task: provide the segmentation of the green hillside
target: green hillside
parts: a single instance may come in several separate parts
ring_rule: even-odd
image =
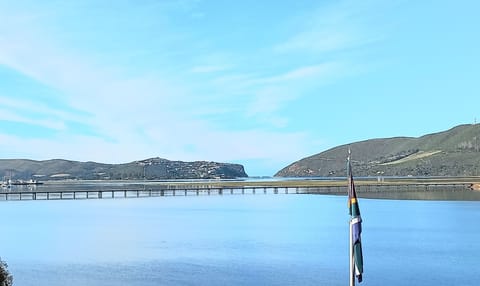
[[[288,177],[322,176],[346,176],[345,165],[348,147],[352,152],[352,162],[355,176],[376,176],[380,175],[389,176],[473,176],[480,175],[480,123],[472,125],[461,125],[446,131],[422,136],[417,138],[409,137],[401,137],[367,140],[339,146],[295,162],[279,171],[275,176]]]
[[[57,159],[53,160],[39,161],[20,159],[0,159],[0,179],[5,178],[16,180],[26,180],[30,179],[43,180],[60,180],[67,179],[90,180],[131,180],[146,179],[151,180],[174,179],[204,179],[227,178],[247,177],[243,166],[238,164],[234,164],[205,161],[186,162],[180,161],[172,161],[160,158],[152,158],[144,160],[121,164],[107,164],[92,162],[82,162]]]

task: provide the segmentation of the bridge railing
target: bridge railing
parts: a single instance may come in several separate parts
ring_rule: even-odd
[[[27,191],[6,191],[0,192],[0,201],[21,200],[53,200],[98,199],[137,198],[171,196],[188,196],[219,195],[272,194],[347,194],[346,185],[334,185],[306,186],[216,186],[212,187],[206,186],[181,186],[162,188],[118,189],[104,190],[75,190]],[[451,191],[468,189],[470,184],[462,183],[443,183],[423,184],[362,184],[355,186],[358,193],[384,192],[429,191],[447,190]]]

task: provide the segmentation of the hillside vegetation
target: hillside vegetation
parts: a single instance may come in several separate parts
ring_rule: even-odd
[[[153,158],[144,160],[121,164],[107,164],[92,162],[81,162],[57,159],[53,160],[39,161],[20,159],[0,159],[0,175],[6,178],[28,180],[26,179],[47,180],[75,179],[88,180],[146,179],[152,180],[171,179],[204,179],[227,178],[247,177],[243,166],[238,164],[221,163],[205,161],[186,162],[178,161],[172,161],[160,158]]]
[[[352,152],[352,163],[355,176],[475,176],[480,175],[480,123],[471,125],[461,125],[446,131],[422,136],[417,138],[411,137],[399,137],[367,140],[339,146],[295,162],[279,171],[275,176],[290,177],[329,176],[346,176],[346,160],[348,147]]]

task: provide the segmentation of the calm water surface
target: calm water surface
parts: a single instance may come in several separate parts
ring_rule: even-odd
[[[138,286],[157,285],[346,285],[348,281],[348,214],[346,197],[338,196],[303,195],[239,195],[235,196],[171,197],[136,199],[66,201],[16,201],[0,203],[0,215],[3,219],[0,240],[0,255],[9,265],[16,286],[40,285],[134,285]],[[480,252],[480,202],[359,199],[364,222],[363,245],[365,265],[364,285],[477,285],[480,274],[478,267]]]

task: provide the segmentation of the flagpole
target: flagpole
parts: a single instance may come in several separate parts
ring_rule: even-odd
[[[352,226],[351,220],[350,218],[349,225],[349,284],[350,286],[354,286],[355,284],[355,277],[354,272],[355,274],[354,265],[353,246]]]
[[[349,226],[349,241],[350,247],[349,251],[350,253],[349,257],[350,261],[350,286],[355,286],[355,275],[357,278],[359,283],[362,282],[363,266],[363,258],[361,246],[361,235],[362,229],[361,225],[362,221],[353,179],[351,163],[351,152],[349,147],[349,153],[347,161],[348,192],[348,205],[350,217]]]
[[[355,284],[355,277],[353,249],[353,244],[352,225],[352,220],[350,217],[349,224],[349,286],[354,286]],[[348,148],[347,166],[350,166],[351,152],[350,148]],[[347,167],[347,179],[349,184],[351,184],[350,179],[350,174],[351,170]]]

